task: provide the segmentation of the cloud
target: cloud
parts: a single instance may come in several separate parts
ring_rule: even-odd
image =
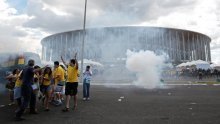
[[[220,16],[219,11],[220,5],[218,0],[184,0],[180,1],[174,0],[132,0],[114,0],[107,1],[99,0],[89,0],[87,8],[87,27],[113,26],[130,25],[158,26],[186,29],[195,31],[203,33],[211,37],[213,40],[211,45],[213,50],[220,48],[219,45],[212,45],[215,44],[219,44],[220,31],[219,29],[220,21]],[[83,17],[84,9],[84,0],[73,0],[75,1],[67,0],[52,0],[40,0],[38,1],[30,0],[28,7],[28,16],[35,16],[25,24],[26,27],[35,28],[39,28],[45,31],[52,33],[82,28]],[[213,56],[212,58],[214,59],[217,57]]]
[[[175,0],[125,0],[101,0],[88,0],[87,13],[87,27],[111,26],[132,25],[157,26],[187,29],[203,33],[211,37],[213,39],[211,46],[213,52],[212,57],[214,61],[219,54],[216,52],[220,47],[220,9],[220,0],[183,0],[179,1]],[[4,31],[4,37],[0,36],[1,39],[5,39],[4,41],[8,40],[20,48],[26,49],[34,51],[39,51],[40,47],[40,40],[47,35],[60,32],[77,29],[81,29],[83,26],[84,0],[28,0],[24,13],[17,13],[16,8],[10,7],[6,0],[0,0],[0,28],[1,32]]]
[[[39,1],[33,0],[28,1],[27,14],[29,16],[33,16],[33,18],[31,19],[22,26],[30,28],[36,28],[47,32],[52,33],[70,30],[83,27],[82,26],[83,19],[83,15],[80,10],[78,13],[78,11],[79,7],[71,11],[68,11],[68,7],[67,3],[64,2],[66,1],[56,1],[56,0],[51,3],[47,3],[50,1],[45,1],[37,0]]]
[[[217,64],[220,64],[220,59],[219,52],[220,54],[220,49],[218,48],[219,49],[211,50],[212,56],[212,61]],[[214,56],[214,60],[213,58]]]
[[[106,26],[131,25],[138,24],[144,21],[148,20],[152,20],[156,19],[162,15],[166,15],[173,12],[177,9],[185,10],[186,6],[190,8],[195,4],[195,0],[183,0],[180,2],[173,0],[163,0],[165,1],[157,0],[126,0],[126,2],[123,0],[112,0],[108,1],[98,0],[89,0],[87,8],[87,27]],[[36,1],[34,0],[30,0],[28,6],[28,16],[34,16],[34,18],[32,19],[23,26],[34,28],[40,28],[43,30],[51,32],[57,32],[69,30],[83,28],[84,1],[74,0],[75,1],[67,0],[52,0],[54,1],[48,0],[40,0]],[[50,21],[53,20],[53,23]]]
[[[0,38],[0,44],[1,42],[0,51],[1,53],[6,52],[14,52],[33,51],[39,51],[40,45],[40,41],[39,39],[45,36],[43,33],[38,33],[42,31],[36,31],[36,29],[31,29],[27,27],[23,27],[22,25],[26,22],[33,18],[25,14],[20,14],[16,13],[19,12],[14,8],[9,5],[6,0],[1,0],[0,3],[0,12],[1,10],[0,17],[0,29],[1,33]]]

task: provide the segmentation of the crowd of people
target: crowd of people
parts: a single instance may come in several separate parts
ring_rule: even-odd
[[[188,69],[175,70],[171,70],[165,71],[162,73],[162,77],[165,79],[194,79],[198,80],[209,79],[219,79],[220,77],[220,70],[214,69],[192,69],[186,68]]]
[[[200,80],[204,79],[213,78],[220,78],[220,71],[216,69],[190,69],[192,70],[188,69],[184,69],[181,71],[182,72],[178,74],[178,77],[182,77],[186,78],[187,77],[196,78]]]
[[[29,106],[29,114],[38,114],[36,106],[37,100],[43,101],[44,111],[50,111],[50,104],[54,105],[59,106],[65,103],[65,108],[62,109],[63,112],[68,112],[70,109],[70,100],[72,95],[74,99],[74,103],[73,107],[74,111],[77,107],[77,98],[79,77],[79,73],[77,57],[77,53],[76,53],[73,60],[72,58],[67,65],[61,55],[61,59],[64,65],[60,65],[59,61],[54,61],[54,68],[47,66],[42,68],[36,65],[34,60],[29,60],[27,66],[21,70],[17,69],[14,70],[11,75],[7,76],[6,79],[8,79],[9,83],[7,83],[6,88],[9,89],[10,99],[12,103],[16,100],[17,107],[15,119],[18,121],[25,120],[22,118],[23,114]],[[92,74],[89,64],[83,73],[83,100],[90,100],[89,90],[90,88],[90,83]],[[67,97],[64,101],[64,94]]]

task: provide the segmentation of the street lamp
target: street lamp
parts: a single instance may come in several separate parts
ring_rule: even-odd
[[[83,30],[82,46],[81,53],[81,74],[80,72],[81,78],[80,79],[83,84],[83,64],[84,60],[83,62],[84,54],[84,45],[86,33],[85,27],[86,25],[86,16],[87,4],[87,0],[85,0],[84,16]]]

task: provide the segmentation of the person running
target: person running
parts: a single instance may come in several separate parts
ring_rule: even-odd
[[[78,90],[77,92],[78,84],[78,62],[76,58],[77,57],[77,53],[76,53],[73,60],[72,58],[67,66],[66,62],[63,59],[61,55],[61,60],[62,60],[67,69],[67,81],[65,90],[66,100],[66,105],[64,109],[61,111],[65,112],[69,111],[70,105],[70,97],[73,96],[74,98],[74,105],[73,109],[75,110],[77,106],[77,94]]]
[[[18,108],[21,107],[22,100],[21,97],[22,99],[21,94],[21,87],[22,83],[21,76],[22,71],[19,71],[19,73],[16,78],[15,86],[14,91],[14,98],[17,102]]]
[[[86,69],[84,73],[83,74],[83,100],[85,101],[86,100],[90,100],[90,84],[92,73],[90,69],[90,66],[86,66]]]
[[[54,76],[53,80],[55,81],[54,86],[54,91],[56,98],[55,105],[57,105],[57,106],[62,104],[61,97],[62,92],[65,81],[64,72],[63,68],[60,66],[58,61],[55,61],[54,64],[54,70],[53,75],[54,73],[53,78]]]
[[[15,104],[14,101],[14,93],[15,83],[18,75],[20,71],[19,69],[14,69],[12,73],[12,74],[9,75],[5,78],[10,82],[6,84],[6,88],[10,91],[9,92],[10,103],[8,104],[9,106]]]
[[[33,82],[34,87],[33,90],[34,88],[34,93],[36,96],[37,97],[40,93],[40,87],[41,79],[40,81],[41,77],[41,73],[42,74],[40,70],[39,72],[35,72],[34,75],[34,84]],[[39,69],[41,68],[37,65],[33,67],[35,68],[33,69]]]
[[[36,98],[34,92],[33,93],[34,87],[33,85],[34,81],[34,74],[35,72],[39,72],[44,68],[34,69],[33,66],[35,65],[35,61],[31,59],[31,60],[28,61],[28,65],[27,66],[23,71],[21,74],[22,82],[21,88],[21,92],[23,99],[22,103],[20,107],[16,112],[16,116],[15,120],[18,121],[20,121],[25,120],[20,116],[22,116],[25,110],[28,106],[28,105],[30,101],[30,114],[37,114],[36,109],[35,111],[35,106]]]
[[[42,81],[41,90],[45,97],[44,103],[45,111],[49,111],[49,102],[52,90],[51,89],[51,83],[52,75],[52,71],[50,67],[46,67],[43,73],[42,77]]]

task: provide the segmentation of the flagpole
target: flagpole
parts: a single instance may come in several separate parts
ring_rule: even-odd
[[[85,31],[86,23],[86,16],[87,4],[87,0],[85,0],[84,16],[83,31],[82,45],[81,54],[81,69],[80,76],[81,74],[80,82],[83,83],[83,66],[84,60],[83,62],[84,56],[84,45],[86,34],[86,29]]]

